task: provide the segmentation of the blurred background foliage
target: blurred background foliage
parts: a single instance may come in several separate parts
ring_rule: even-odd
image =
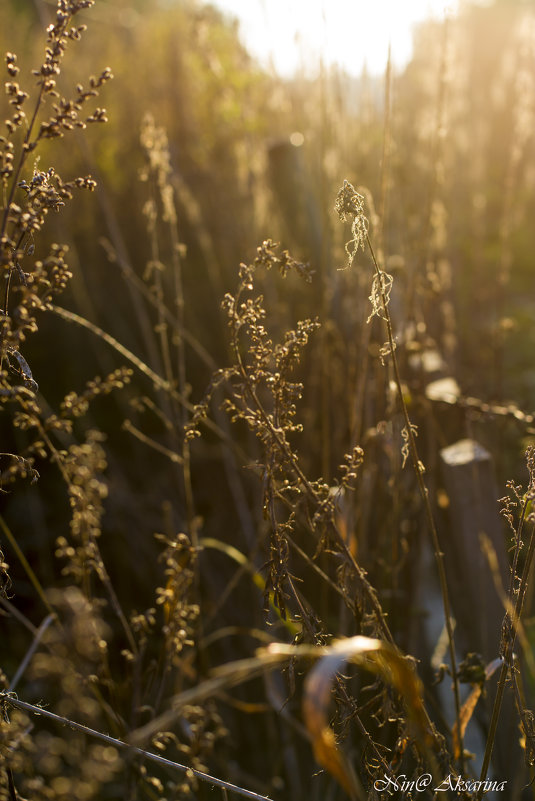
[[[155,329],[158,314],[136,289],[140,281],[153,293],[154,254],[144,212],[150,189],[139,177],[145,163],[139,132],[147,112],[167,131],[182,253],[185,328],[197,347],[185,350],[191,402],[201,400],[214,366],[229,364],[226,324],[219,307],[225,292],[234,291],[239,262],[251,262],[261,241],[270,236],[315,269],[312,287],[268,277],[263,288],[273,330],[278,336],[298,318],[319,316],[322,326],[299,369],[306,391],[298,412],[307,433],[298,446],[306,469],[330,483],[349,444],[362,444],[373,465],[357,498],[354,523],[360,556],[378,590],[391,588],[394,574],[407,609],[417,571],[400,554],[419,546],[421,521],[410,479],[401,479],[395,432],[380,425],[393,412],[388,380],[377,354],[383,338],[378,321],[366,328],[371,267],[362,255],[351,270],[341,271],[348,232],[334,219],[333,201],[344,177],[369,190],[372,239],[395,280],[392,307],[414,415],[422,414],[422,367],[410,372],[409,358],[435,348],[443,359],[442,373],[456,377],[463,394],[532,411],[535,404],[534,326],[535,180],[535,10],[531,2],[464,3],[459,18],[421,24],[416,32],[412,60],[389,81],[390,109],[385,113],[385,76],[351,76],[318,63],[317,77],[279,78],[258,67],[239,40],[237,24],[209,5],[194,1],[101,0],[85,15],[90,29],[67,59],[60,89],[68,95],[77,82],[109,65],[116,76],[100,98],[110,121],[70,138],[68,147],[54,140],[41,152],[39,168],[53,164],[64,179],[89,173],[99,181],[96,195],[80,196],[47,223],[46,237],[37,243],[36,258],[53,241],[69,243],[73,280],[61,303],[113,336],[160,374],[164,374]],[[114,587],[126,608],[146,609],[162,574],[154,532],[174,533],[185,527],[185,501],[172,464],[123,428],[125,418],[154,440],[166,444],[168,433],[162,417],[139,405],[139,398],[157,397],[148,381],[138,375],[123,392],[96,400],[75,434],[97,427],[106,433],[107,482],[102,549]],[[195,508],[202,534],[236,546],[259,568],[265,561],[260,481],[238,461],[231,467],[216,436],[192,444]],[[45,400],[54,409],[69,390],[82,391],[87,380],[125,363],[115,351],[89,331],[50,315],[24,351]],[[3,513],[45,588],[62,581],[53,553],[55,540],[68,529],[69,501],[50,464],[36,485],[18,488],[3,497]],[[205,552],[200,576],[204,635],[226,625],[263,628],[261,595],[225,554]],[[0,7],[0,40],[3,50],[17,52],[21,85],[29,88],[42,57],[42,24],[51,14],[51,3],[4,0]],[[454,436],[473,432],[497,453],[499,482],[521,473],[527,430],[508,419],[459,413]],[[249,738],[247,774],[262,791],[277,792],[272,766],[263,757],[264,742],[280,742],[273,717],[245,726]],[[20,564],[8,551],[17,602],[31,618],[38,602]],[[249,655],[249,639],[220,642],[209,655],[213,663]],[[437,433],[422,432],[431,466],[449,434],[446,425]],[[410,627],[394,601],[391,613],[403,647],[411,648]],[[231,758],[238,763],[245,735],[229,715]],[[171,264],[173,243],[162,228],[157,262]],[[162,271],[163,293],[172,316],[177,312],[170,273]],[[24,433],[14,434],[4,421],[6,450],[23,450]],[[239,428],[232,434],[254,462],[258,446]],[[18,665],[20,649],[14,624],[7,667]],[[400,542],[392,546],[392,520],[401,513]],[[400,547],[398,566],[385,563],[386,548]]]

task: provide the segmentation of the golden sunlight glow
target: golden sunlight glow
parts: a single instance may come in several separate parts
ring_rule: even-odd
[[[408,62],[412,48],[412,29],[415,24],[431,16],[439,20],[457,10],[459,0],[353,0],[213,0],[213,4],[239,18],[242,39],[249,50],[265,66],[271,66],[279,73],[287,75],[301,68],[308,72],[317,68],[321,58],[326,65],[336,64],[353,74],[359,74],[365,66],[372,74],[384,70],[390,43],[394,64],[400,67]]]

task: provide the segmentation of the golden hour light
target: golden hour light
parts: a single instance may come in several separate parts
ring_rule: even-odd
[[[535,17],[532,0],[0,0],[0,191],[0,801],[527,801],[535,783]]]
[[[272,67],[281,74],[288,75],[297,70],[314,71],[321,59],[325,65],[336,65],[352,74],[359,74],[365,66],[373,74],[384,69],[390,45],[394,63],[400,67],[408,62],[412,48],[412,30],[414,25],[428,18],[443,19],[457,10],[459,0],[408,0],[404,3],[393,0],[376,0],[372,2],[337,0],[224,0],[217,0],[214,5],[235,16],[239,22],[241,35],[245,44],[262,63]]]

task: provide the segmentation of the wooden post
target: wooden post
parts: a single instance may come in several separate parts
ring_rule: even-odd
[[[316,267],[321,264],[325,231],[322,223],[321,210],[306,170],[303,153],[302,143],[294,144],[292,140],[283,138],[271,143],[268,149],[268,169],[269,181],[284,224],[290,245],[313,255]]]
[[[508,571],[503,524],[499,514],[497,487],[490,453],[473,439],[463,439],[441,450],[440,455],[445,486],[449,499],[449,512],[450,524],[446,540],[441,543],[451,590],[453,608],[461,641],[465,649],[479,652],[487,662],[497,657],[501,628],[505,609],[496,587],[496,579],[506,588],[508,584]],[[482,545],[482,537],[486,537],[497,557],[498,575],[494,577]]]
[[[445,487],[449,497],[450,529],[442,533],[441,544],[444,555],[454,615],[457,621],[456,640],[462,651],[462,658],[468,651],[481,653],[486,664],[498,657],[502,624],[505,612],[502,592],[506,593],[509,582],[509,571],[503,522],[500,516],[497,500],[500,496],[497,489],[491,454],[483,447],[472,439],[463,439],[441,450],[440,455]],[[519,745],[518,719],[511,694],[506,693],[502,706],[492,760],[493,771],[497,779],[508,781],[510,787],[521,769],[522,754]],[[486,687],[486,693],[476,707],[475,716],[486,732],[491,717],[498,670]],[[497,566],[494,572],[490,567],[482,542],[483,534],[496,556]],[[502,589],[498,592],[496,581],[500,581]]]

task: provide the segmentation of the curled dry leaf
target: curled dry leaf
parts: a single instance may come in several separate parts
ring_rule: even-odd
[[[482,684],[478,683],[473,685],[472,691],[463,704],[460,715],[461,738],[463,738],[468,724],[472,716],[482,692]],[[485,681],[488,681],[494,673],[502,664],[502,658],[497,658],[488,664],[485,669]],[[460,755],[460,749],[457,723],[455,723],[452,732],[452,736],[454,752],[454,758],[458,759]]]
[[[410,662],[392,647],[378,639],[358,636],[335,641],[330,646],[294,645],[275,642],[257,651],[254,657],[226,664],[212,672],[212,676],[197,686],[174,697],[172,707],[157,718],[131,734],[130,743],[138,744],[146,740],[158,730],[169,727],[186,704],[197,703],[274,669],[295,658],[320,660],[310,672],[305,682],[303,705],[304,719],[317,761],[332,774],[352,799],[366,799],[365,794],[350,764],[337,746],[334,733],[329,725],[329,709],[334,681],[347,662],[357,664],[377,674],[400,694],[406,704],[408,721],[412,728],[409,733],[425,755],[432,772],[438,776],[432,751],[433,736],[428,726],[423,706],[423,687]]]
[[[377,674],[400,693],[407,707],[408,717],[414,728],[415,739],[429,755],[432,738],[427,726],[423,705],[423,689],[420,681],[409,662],[389,645],[377,639],[357,636],[336,641],[326,648],[307,648],[307,655],[321,657],[305,681],[303,705],[304,720],[311,737],[314,753],[318,762],[335,777],[351,798],[364,798],[363,791],[351,767],[337,746],[334,734],[329,724],[329,710],[334,682],[345,664],[349,662],[357,664]],[[290,648],[273,643],[268,651],[280,653]],[[305,655],[303,649],[294,647],[290,649],[294,655]],[[434,768],[432,757],[431,764]]]

